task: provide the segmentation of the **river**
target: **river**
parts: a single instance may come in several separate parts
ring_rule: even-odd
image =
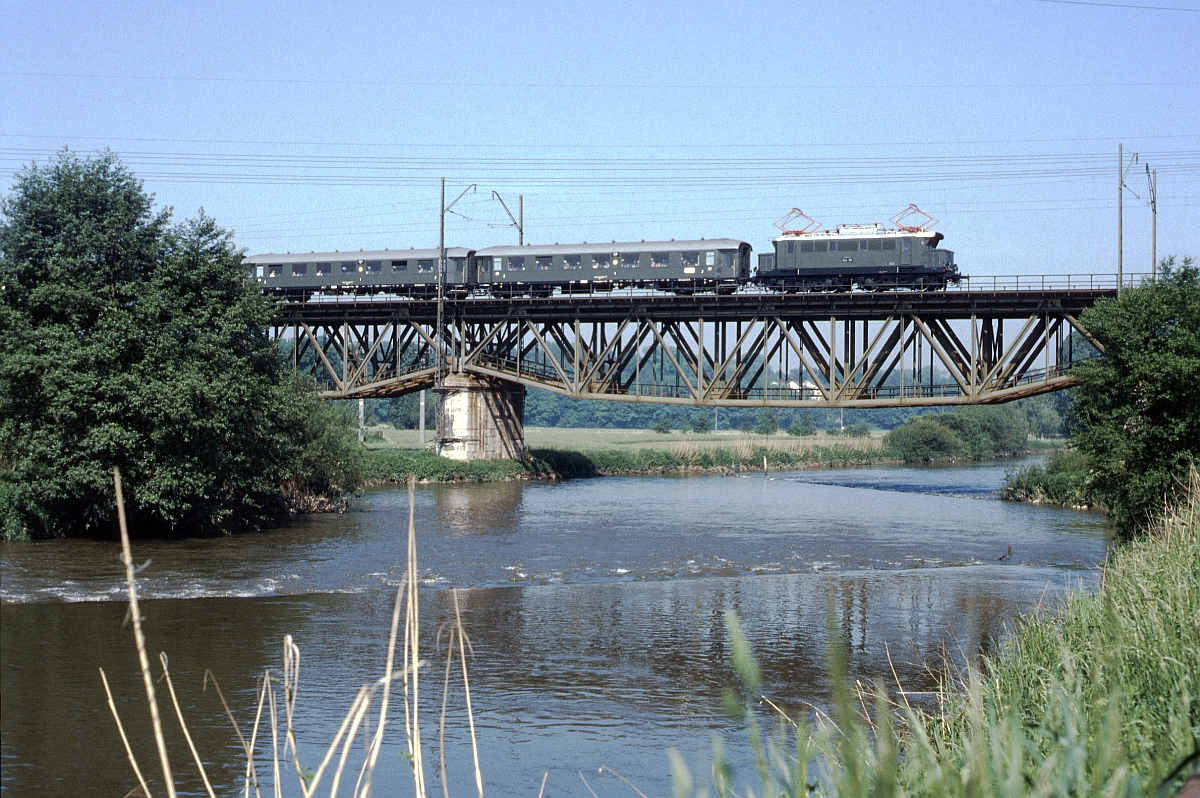
[[[746,761],[745,734],[721,709],[721,692],[733,684],[722,620],[726,608],[738,611],[763,668],[765,695],[792,715],[829,705],[824,664],[830,618],[849,646],[852,675],[921,693],[937,688],[931,671],[948,659],[959,667],[994,649],[1017,614],[1038,606],[1051,607],[1065,589],[1093,586],[1111,536],[1106,520],[1094,514],[1001,502],[994,496],[1008,463],[961,467],[852,469],[732,476],[602,478],[562,482],[419,486],[415,495],[424,657],[437,661],[432,642],[452,613],[455,586],[474,653],[468,661],[486,795],[535,797],[547,770],[546,796],[591,795],[634,796],[630,788],[599,768],[605,764],[651,795],[670,794],[667,748],[678,749],[704,784],[713,735],[721,734],[734,761]],[[369,491],[347,514],[303,518],[266,533],[222,538],[134,543],[145,622],[152,654],[165,650],[190,729],[221,796],[237,792],[245,760],[213,689],[202,690],[203,674],[211,668],[247,734],[254,717],[255,679],[266,667],[279,668],[282,636],[292,634],[303,653],[297,719],[302,763],[314,769],[359,687],[382,674],[393,597],[405,566],[408,492],[398,488]],[[10,796],[122,796],[135,785],[96,668],[105,668],[144,771],[160,783],[126,608],[117,543],[59,540],[0,545],[0,790]],[[461,689],[453,689],[445,734],[452,794],[470,795],[474,788]],[[429,789],[438,795],[436,728],[442,665],[434,663],[423,675],[422,710]],[[401,726],[395,726],[380,758],[375,794],[412,794]],[[183,795],[204,794],[172,717],[167,738]],[[294,772],[284,767],[285,795],[298,795]],[[259,748],[259,768],[270,770],[269,748]]]

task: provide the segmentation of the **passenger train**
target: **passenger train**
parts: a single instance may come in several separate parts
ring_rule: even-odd
[[[684,295],[702,292],[729,293],[748,285],[786,292],[907,289],[912,290],[940,290],[961,279],[952,251],[937,248],[943,235],[929,231],[930,221],[919,226],[839,225],[836,229],[818,231],[811,219],[796,209],[777,224],[783,234],[773,239],[773,252],[758,255],[757,269],[751,269],[751,245],[734,239],[714,239],[511,246],[477,249],[454,247],[445,249],[445,296],[460,298],[481,293],[501,297],[603,292],[631,287],[665,291]],[[435,249],[253,255],[244,259],[250,278],[262,285],[263,291],[302,301],[316,293],[391,294],[419,298],[433,298],[437,292],[439,251]],[[905,221],[915,212],[937,222],[914,206],[892,218],[893,223]],[[799,217],[810,223],[802,229],[787,229]]]

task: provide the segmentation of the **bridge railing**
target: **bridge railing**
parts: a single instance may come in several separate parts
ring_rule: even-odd
[[[1118,287],[1115,273],[1089,273],[1082,274],[1010,275],[985,275],[965,276],[957,283],[948,284],[945,290],[953,292],[967,292],[1076,291],[1113,291]],[[315,294],[308,302],[354,305],[376,303],[383,301],[423,301],[386,293],[367,294],[337,293],[338,294]],[[629,286],[604,290],[589,286],[569,293],[554,295],[557,300],[568,300],[572,297],[598,296],[605,297],[621,297],[664,296],[666,292],[655,289]],[[1136,287],[1145,280],[1152,279],[1151,273],[1124,273],[1121,283],[1124,288]],[[774,293],[752,286],[743,286],[737,293]],[[482,290],[468,299],[495,299]],[[711,292],[699,291],[696,295],[712,297]]]

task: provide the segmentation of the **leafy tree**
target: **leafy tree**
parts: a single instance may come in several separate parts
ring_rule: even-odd
[[[83,160],[65,151],[48,164],[24,169],[0,209],[0,334],[6,343],[0,357],[0,490],[5,534],[59,535],[108,531],[114,514],[110,468],[119,464],[125,477],[128,508],[138,531],[203,533],[258,526],[285,508],[284,483],[320,485],[338,494],[354,486],[353,450],[338,442],[339,426],[330,417],[314,417],[312,392],[291,378],[267,331],[273,308],[247,281],[230,236],[201,212],[196,219],[172,226],[169,209],[155,211],[152,198],[112,154]]]
[[[666,434],[672,432],[673,426],[671,419],[664,413],[659,416],[652,428],[655,433]]]
[[[1119,519],[1136,526],[1146,522],[1163,504],[1164,498],[1178,491],[1200,454],[1200,271],[1192,257],[1177,265],[1172,257],[1162,262],[1160,279],[1123,292],[1118,299],[1102,299],[1080,316],[1081,324],[1104,346],[1104,357],[1075,367],[1080,382],[1074,393],[1072,444],[1090,457],[1092,487]]]
[[[779,427],[777,413],[772,409],[768,408],[761,411],[753,429],[756,434],[765,435],[773,435],[777,432]]]
[[[693,419],[691,424],[692,430],[698,433],[707,433],[713,431],[713,424],[712,419],[706,410],[702,409]]]
[[[816,431],[810,413],[806,411],[802,414],[793,417],[787,429],[788,434],[795,437],[804,437],[813,435]]]

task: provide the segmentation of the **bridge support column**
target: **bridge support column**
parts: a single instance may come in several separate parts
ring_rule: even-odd
[[[525,386],[503,380],[463,374],[450,374],[436,390],[442,397],[437,442],[438,454],[453,460],[466,461],[481,459],[520,459],[524,454],[523,417],[525,394]]]

